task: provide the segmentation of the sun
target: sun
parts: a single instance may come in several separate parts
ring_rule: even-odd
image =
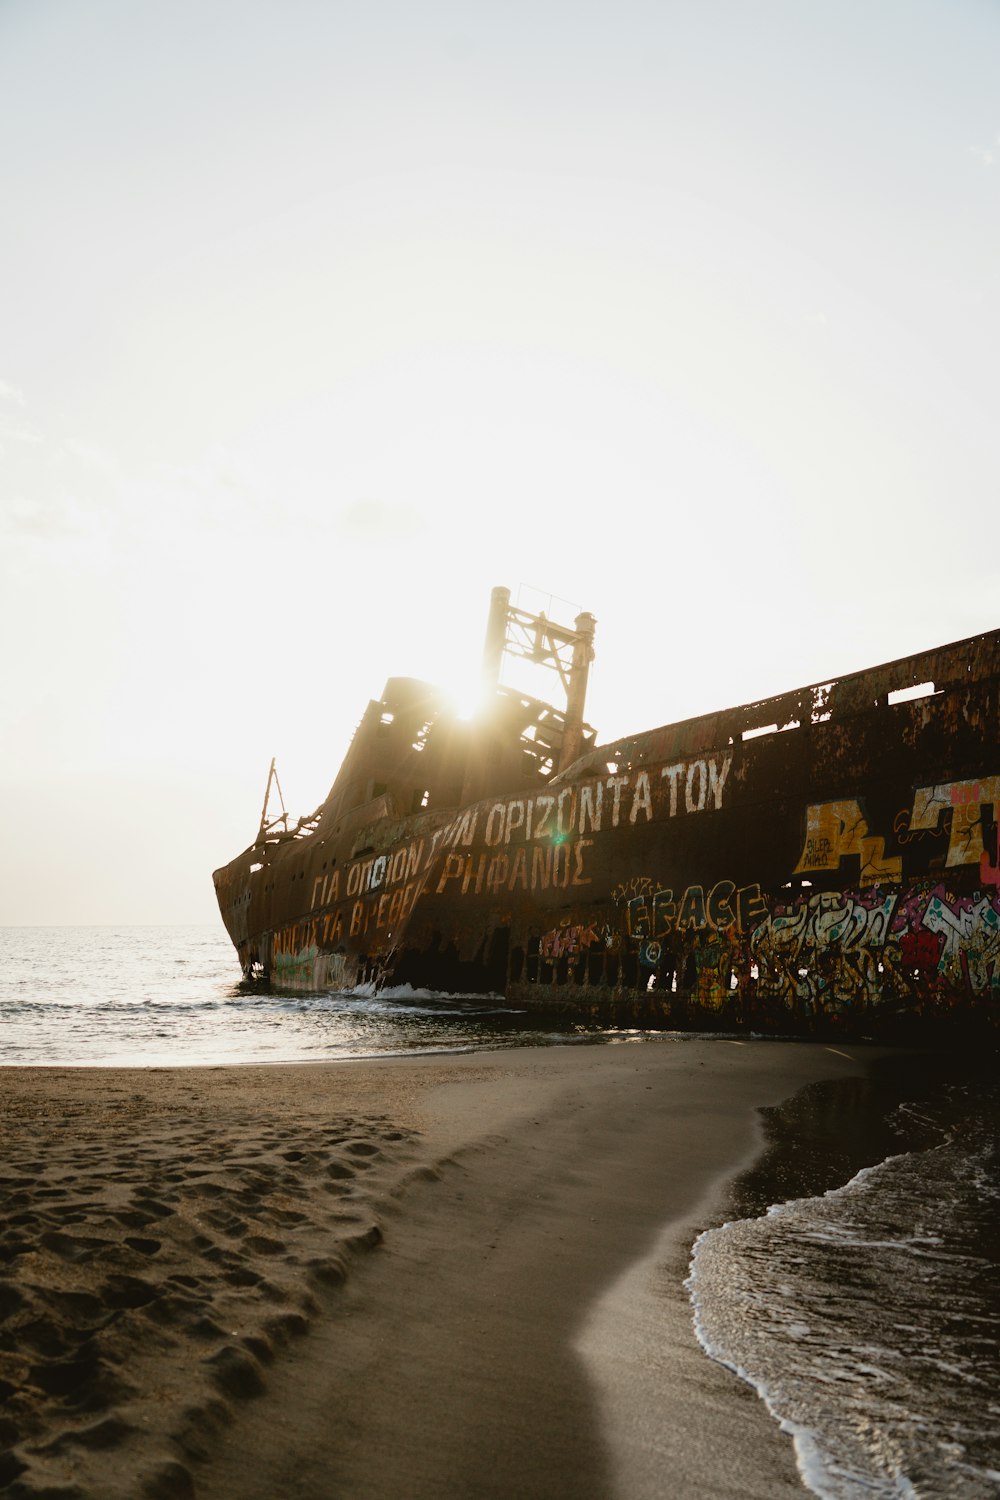
[[[450,711],[458,719],[464,722],[472,722],[481,717],[488,703],[488,695],[481,682],[465,683],[445,689],[445,694]]]

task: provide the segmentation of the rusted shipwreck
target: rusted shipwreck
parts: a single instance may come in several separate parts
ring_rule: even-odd
[[[498,993],[519,1005],[677,1026],[886,1035],[958,1024],[990,1029],[1000,1013],[1000,928],[998,691],[1000,630],[859,673],[599,745],[582,715],[595,621],[582,613],[571,629],[513,607],[507,589],[493,591],[484,658],[489,704],[472,722],[458,717],[435,688],[410,678],[390,678],[380,699],[370,702],[327,799],[297,825],[264,812],[254,844],[214,874],[219,906],[246,976],[298,991],[401,985],[462,994]],[[503,661],[519,655],[552,667],[566,690],[562,709],[500,684]]]

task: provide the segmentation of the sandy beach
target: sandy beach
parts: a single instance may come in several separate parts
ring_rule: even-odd
[[[752,1391],[700,1351],[683,1282],[693,1235],[724,1207],[726,1186],[761,1150],[758,1108],[779,1103],[813,1081],[861,1076],[875,1050],[799,1043],[647,1040],[631,1043],[306,1065],[179,1069],[3,1069],[3,1218],[0,1227],[0,1494],[12,1497],[274,1497],[420,1500],[424,1497],[777,1497],[804,1493],[791,1446]]]

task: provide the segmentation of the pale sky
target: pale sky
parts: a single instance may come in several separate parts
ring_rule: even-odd
[[[528,585],[598,617],[589,717],[604,739],[862,668],[1000,625],[1000,4],[991,0],[622,0],[618,3],[260,0],[0,0],[0,616],[3,634],[1,924],[215,921],[211,872],[252,841],[272,754],[292,811],[310,811],[328,790],[361,712],[391,674],[414,674],[462,691],[477,672],[491,587]]]

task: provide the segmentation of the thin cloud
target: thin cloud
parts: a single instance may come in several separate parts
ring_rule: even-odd
[[[66,445],[68,453],[86,469],[109,475],[117,473],[118,465],[114,455],[106,449],[95,443],[71,438]]]
[[[47,543],[68,541],[74,544],[104,536],[115,515],[116,487],[104,470],[84,460],[76,445],[56,442],[48,431],[36,431],[21,414],[0,407],[0,451],[4,456],[0,474],[0,534],[5,538]]]
[[[390,505],[381,501],[368,499],[357,501],[341,510],[339,517],[341,528],[349,540],[367,543],[376,541],[384,544],[407,539],[416,533],[419,527],[419,517],[412,508],[402,505]]]
[[[38,499],[22,494],[17,494],[0,505],[0,533],[9,537],[49,541],[87,536],[93,529],[93,520],[82,506],[72,496],[59,496],[49,499]]]
[[[970,146],[968,149],[970,154],[975,158],[984,169],[992,167],[994,160],[994,154],[991,148],[979,146]],[[998,144],[1000,144],[1000,138],[998,138]]]
[[[0,421],[0,442],[18,442],[33,445],[39,445],[42,441],[41,437],[29,428],[22,425],[16,425],[8,421]]]
[[[0,380],[0,453],[5,453],[9,444],[23,444],[34,446],[41,444],[42,438],[26,421],[23,416],[15,415],[11,408],[18,408],[22,413],[27,405],[21,390],[5,380]]]

